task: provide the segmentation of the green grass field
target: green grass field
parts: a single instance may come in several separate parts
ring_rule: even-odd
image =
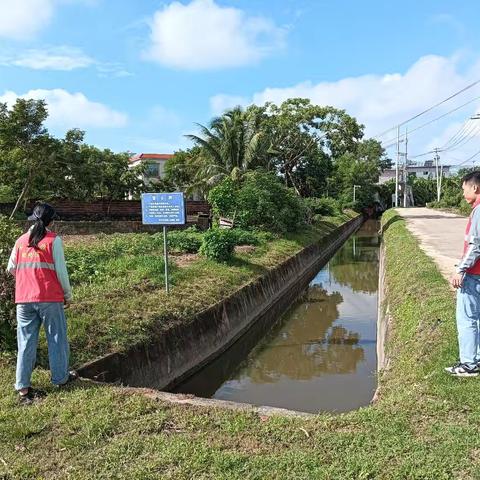
[[[456,359],[457,352],[454,319],[454,295],[430,258],[423,254],[401,220],[391,211],[384,216],[385,231],[387,296],[393,321],[387,345],[392,367],[380,377],[381,393],[377,404],[345,415],[320,414],[310,419],[263,417],[253,413],[239,413],[217,409],[169,405],[115,386],[101,386],[78,382],[62,392],[49,387],[47,371],[35,371],[35,383],[49,390],[49,396],[39,404],[26,408],[17,407],[12,386],[14,378],[13,358],[2,357],[0,372],[0,478],[123,479],[346,479],[480,479],[480,449],[477,440],[480,429],[479,380],[447,377],[442,368]],[[258,253],[255,274],[293,251],[286,240],[268,252]],[[240,257],[235,276],[218,267],[224,278],[236,278],[227,284],[231,289],[248,280],[252,269]],[[201,263],[194,276],[177,277],[177,285],[199,277],[208,278],[207,264]],[[104,343],[92,339],[93,344],[110,346],[130,329],[122,327]],[[212,299],[225,293],[224,282],[212,281]],[[135,298],[127,298],[124,303],[108,306],[114,311],[135,305]],[[106,318],[107,310],[100,312],[98,324]],[[135,338],[141,339],[143,334],[135,330]],[[78,337],[82,330],[75,326]],[[87,335],[96,331],[85,329]]]

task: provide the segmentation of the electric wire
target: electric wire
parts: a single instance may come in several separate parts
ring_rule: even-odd
[[[395,125],[392,127],[372,137],[375,138],[381,137],[391,131],[406,124],[415,119],[427,113],[450,100],[480,83],[480,79],[470,84],[441,101],[435,104],[419,113],[400,123]]]

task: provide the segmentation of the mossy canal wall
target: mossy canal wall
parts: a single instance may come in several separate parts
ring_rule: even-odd
[[[84,365],[78,370],[81,376],[107,382],[120,382],[126,385],[167,390],[171,389],[211,361],[227,349],[251,327],[259,322],[272,326],[307,286],[321,268],[325,265],[335,252],[363,223],[363,217],[359,216],[334,230],[320,241],[307,247],[254,281],[243,287],[228,297],[192,318],[190,322],[173,327],[156,337],[152,343],[135,347],[124,353],[113,353]]]

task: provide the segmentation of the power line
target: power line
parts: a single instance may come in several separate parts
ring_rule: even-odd
[[[471,125],[470,120],[471,119],[467,119],[462,125],[460,129],[446,142],[444,146],[446,146],[449,142],[453,142],[457,140],[459,138],[468,130],[468,126]]]
[[[443,150],[449,150],[463,142],[464,140],[469,138],[472,133],[476,130],[476,126],[471,122],[467,122],[467,126],[460,135],[456,134],[449,139],[440,149]]]
[[[419,154],[409,157],[412,159],[427,155],[432,153],[439,152],[447,152],[458,149],[476,137],[480,130],[480,128],[476,124],[472,123],[470,118],[459,131],[465,129],[462,135],[458,136],[458,132],[454,135],[440,148]],[[470,123],[470,127],[464,129],[465,126]],[[457,138],[452,144],[451,142],[456,136]]]
[[[480,100],[480,96],[478,96],[461,105],[437,117],[436,118],[429,121],[409,131],[409,135],[441,119],[450,114],[455,112],[468,105],[478,100]],[[383,142],[388,143],[396,144],[396,137],[385,141]],[[469,121],[467,120],[464,125],[465,126]],[[383,148],[387,148],[389,147],[385,147]]]
[[[444,151],[448,151],[455,150],[463,146],[470,141],[476,137],[479,132],[479,127],[474,126],[469,132],[464,134],[461,138],[457,139],[453,144],[448,146],[449,147],[442,147],[441,150]]]
[[[462,93],[480,83],[480,79],[470,84],[441,101],[430,107],[402,122],[390,128],[379,134],[374,136],[373,138],[378,138],[391,131],[398,127],[400,127],[419,117],[443,104]]]
[[[478,151],[466,160],[463,162],[455,166],[460,166],[466,163],[467,163],[477,156],[480,155],[480,150]]]

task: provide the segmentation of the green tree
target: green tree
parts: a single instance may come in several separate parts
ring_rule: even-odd
[[[48,115],[45,102],[41,100],[34,100],[18,99],[13,107],[9,110],[6,103],[0,103],[0,184],[10,185],[17,200],[11,215],[13,217],[24,200],[28,198],[36,176],[41,172],[45,165],[54,160],[55,156],[55,142],[44,127],[44,122]]]
[[[355,184],[361,187],[356,190],[356,204],[353,208],[360,208],[372,204],[375,194],[378,190],[376,186],[378,182],[379,176],[384,166],[388,164],[384,151],[380,143],[372,139],[368,139],[357,144],[354,149],[344,153],[336,160],[335,164],[334,187],[338,196],[344,205],[352,204],[353,200],[353,189]]]
[[[248,170],[259,166],[259,159],[266,157],[265,153],[260,150],[266,145],[262,140],[263,135],[262,126],[264,119],[264,109],[253,107],[245,111],[241,107],[237,107],[214,119],[208,127],[199,124],[201,135],[187,135],[197,146],[202,148],[204,155],[199,174],[200,178],[212,186],[218,183],[227,176],[238,179]]]
[[[161,180],[161,188],[167,191],[172,191],[177,190],[186,192],[188,195],[195,194],[199,194],[202,198],[206,198],[209,190],[211,188],[203,174],[203,163],[210,160],[205,159],[203,148],[196,146],[185,151],[181,150],[175,153],[173,157],[166,162],[164,176]]]
[[[307,99],[295,98],[286,100],[279,106],[272,103],[266,103],[266,110],[268,121],[268,136],[270,144],[269,152],[273,155],[277,170],[283,177],[287,186],[292,186],[299,195],[309,188],[302,184],[306,180],[305,169],[318,169],[318,165],[327,156],[332,161],[343,154],[356,148],[356,144],[363,137],[363,126],[358,124],[355,119],[342,110],[314,105]],[[328,162],[323,162],[322,174],[325,175],[320,183],[326,187],[328,175],[330,170]]]
[[[216,216],[225,216],[233,219],[236,225],[242,228],[259,228],[279,232],[294,231],[305,222],[306,214],[306,207],[302,199],[298,197],[292,189],[286,187],[273,172],[264,172],[257,170],[248,172],[236,183],[232,178],[228,177],[210,191],[208,199]]]

